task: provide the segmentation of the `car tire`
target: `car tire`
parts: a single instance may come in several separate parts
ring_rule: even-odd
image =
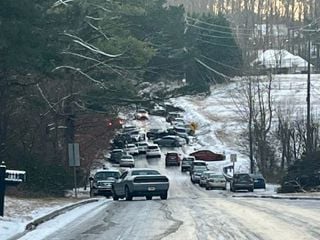
[[[225,187],[221,190],[226,190],[226,187]]]
[[[116,194],[114,188],[112,191],[112,196],[114,201],[120,200],[119,199],[119,198]]]
[[[210,190],[210,187],[206,186],[205,188],[206,190]]]
[[[125,197],[126,201],[131,201],[132,199],[132,195],[131,194],[128,186],[126,186],[125,189]]]
[[[165,193],[160,196],[160,197],[162,200],[166,200],[168,196],[168,193],[166,191]]]
[[[254,188],[250,188],[252,189],[249,189],[249,192],[254,192]]]
[[[152,196],[146,196],[147,201],[148,200],[152,200]]]

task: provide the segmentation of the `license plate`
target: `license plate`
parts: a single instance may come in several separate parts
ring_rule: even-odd
[[[148,187],[148,191],[154,191],[155,189],[155,187]]]

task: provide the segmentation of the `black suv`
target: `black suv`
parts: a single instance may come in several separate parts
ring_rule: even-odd
[[[120,171],[115,169],[116,170],[112,170],[108,169],[110,170],[100,170],[95,173],[94,177],[89,177],[90,183],[90,197],[94,197],[95,196],[100,195],[108,197],[112,196],[112,185],[120,176]]]
[[[234,192],[235,192],[238,190],[248,190],[249,192],[253,192],[254,190],[254,184],[253,180],[249,174],[245,173],[237,173],[235,174],[234,174],[230,183],[230,190]]]

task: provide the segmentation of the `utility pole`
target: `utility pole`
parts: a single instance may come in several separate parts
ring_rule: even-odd
[[[307,83],[307,142],[306,151],[307,159],[310,154],[312,150],[311,127],[311,122],[310,124],[311,119],[310,114],[311,116],[310,110],[311,112],[310,105],[310,97],[311,79],[311,62],[310,64],[311,58],[310,54],[311,48],[311,43],[310,34],[308,37],[308,64]]]
[[[249,127],[249,145],[250,163],[250,173],[253,174],[254,172],[254,168],[253,151],[253,146],[252,129],[252,120],[253,116],[252,95],[252,81],[250,76],[249,78]]]

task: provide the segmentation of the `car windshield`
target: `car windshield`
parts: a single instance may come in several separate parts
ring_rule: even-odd
[[[193,162],[193,165],[196,166],[206,166],[206,163],[204,162]]]
[[[132,174],[133,176],[140,175],[160,175],[160,173],[158,171],[154,170],[134,170],[133,172],[132,170]]]
[[[106,180],[110,178],[113,178],[118,179],[120,177],[120,173],[118,172],[114,172],[108,171],[110,172],[99,172],[95,174],[95,179],[98,180]]]
[[[132,156],[128,155],[126,155],[121,158],[123,159],[132,159]]]
[[[210,176],[208,177],[213,178],[221,180],[224,180],[225,179],[223,175],[210,174]]]

